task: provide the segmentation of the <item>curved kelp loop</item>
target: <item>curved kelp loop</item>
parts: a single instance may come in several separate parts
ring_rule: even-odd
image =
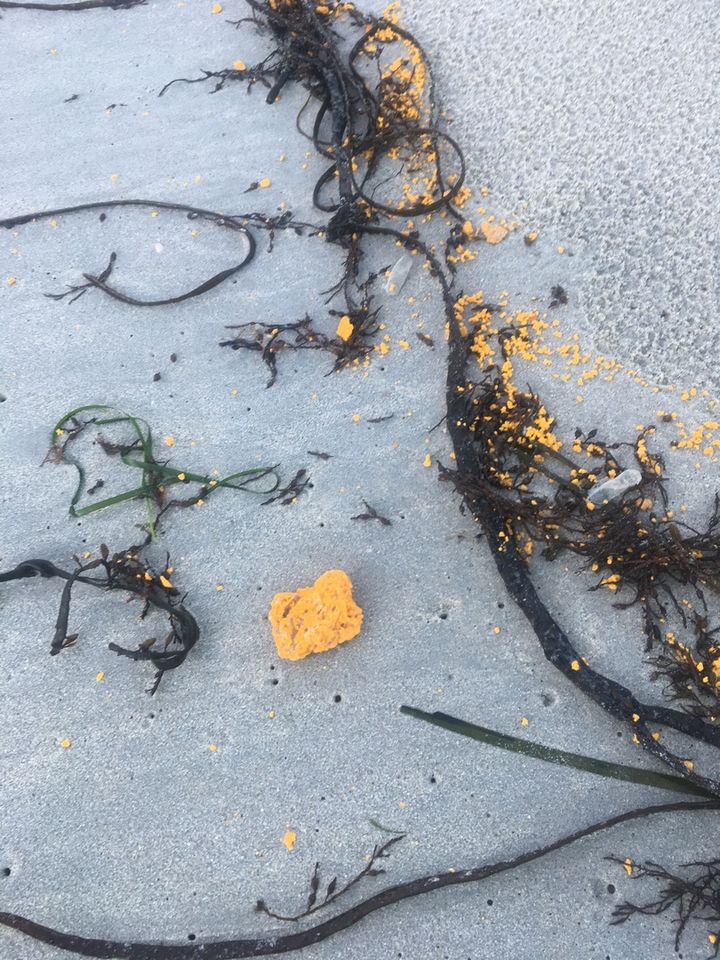
[[[110,591],[124,591],[143,602],[142,620],[152,608],[165,612],[168,616],[170,627],[162,649],[154,649],[156,638],[149,638],[136,649],[122,647],[115,643],[109,643],[109,649],[121,656],[134,660],[151,662],[156,669],[155,678],[149,693],[155,693],[165,673],[181,665],[199,638],[199,628],[195,619],[182,602],[179,593],[168,578],[173,570],[167,566],[162,574],[154,574],[148,564],[139,557],[137,546],[111,556],[104,544],[100,550],[100,557],[84,564],[78,561],[75,571],[67,571],[46,560],[36,559],[24,561],[11,570],[0,573],[0,584],[39,576],[45,579],[59,578],[65,581],[50,652],[54,656],[77,641],[77,634],[68,634],[71,594],[76,583]],[[99,571],[99,575],[87,576],[90,571]]]
[[[107,405],[89,404],[75,408],[63,415],[51,430],[51,444],[45,462],[71,464],[78,473],[78,481],[70,502],[69,512],[72,517],[82,517],[121,503],[137,499],[145,499],[149,532],[153,539],[158,518],[171,508],[201,505],[213,494],[224,488],[266,497],[278,490],[280,482],[275,466],[250,468],[218,478],[172,467],[159,461],[155,454],[151,427],[144,420]],[[126,466],[140,472],[140,484],[122,492],[82,506],[78,506],[86,486],[86,471],[82,464],[71,452],[72,444],[91,427],[125,427],[129,429],[130,439],[123,442],[111,442],[100,432],[95,439],[108,456],[116,456]],[[177,486],[187,487],[192,483],[200,484],[197,490],[181,499],[168,497],[168,491]]]
[[[367,163],[362,179],[358,180],[351,163],[350,177],[355,201],[362,201],[370,211],[381,212],[394,217],[420,216],[443,209],[447,209],[464,185],[466,173],[466,163],[459,144],[448,133],[423,127],[390,132],[377,136],[372,157]],[[410,199],[393,204],[378,200],[375,191],[369,192],[366,185],[377,167],[383,154],[398,150],[401,145],[419,144],[423,150],[438,155],[444,146],[449,147],[459,166],[459,173],[454,177],[451,185],[442,184],[440,195],[426,194],[421,201],[414,201],[410,192]],[[322,189],[333,183],[338,174],[338,167],[333,163],[320,177],[313,190],[313,205],[324,212],[336,212],[342,203],[322,199]]]
[[[171,202],[141,199],[126,199],[128,200],[101,201],[41,211],[0,220],[0,226],[9,229],[38,220],[93,210],[124,207],[145,207],[183,212],[191,219],[204,219],[221,227],[241,234],[246,242],[246,250],[241,260],[233,266],[220,271],[190,290],[174,296],[149,299],[139,298],[119,290],[108,283],[118,256],[113,252],[108,265],[100,275],[83,273],[85,284],[71,286],[62,294],[47,294],[54,299],[60,299],[70,294],[75,294],[74,299],[91,287],[99,289],[114,299],[129,305],[147,307],[173,305],[201,295],[215,288],[247,266],[254,258],[256,250],[255,238],[241,217],[225,215],[219,212]]]
[[[328,919],[302,930],[286,934],[279,931],[258,936],[203,942],[168,944],[94,938],[63,932],[11,912],[0,912],[0,924],[46,944],[79,956],[125,960],[235,960],[293,952],[324,941],[353,926],[368,916],[392,905],[449,887],[465,885],[481,881],[540,859],[586,838],[632,821],[677,812],[687,813],[719,810],[720,804],[716,801],[679,801],[634,809],[588,826],[541,847],[537,847],[512,859],[486,863],[460,870],[455,869],[418,878],[386,888]],[[312,893],[316,893],[317,867],[310,885]],[[374,850],[375,857],[387,851],[388,843]],[[255,908],[264,913],[271,913],[260,900]],[[312,904],[303,914],[312,912]],[[331,893],[327,902],[335,901]]]

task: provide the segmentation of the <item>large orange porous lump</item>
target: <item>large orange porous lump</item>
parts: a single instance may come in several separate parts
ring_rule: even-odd
[[[280,657],[291,660],[299,660],[310,654],[326,651],[357,636],[361,629],[363,613],[352,597],[352,582],[346,573],[340,570],[331,570],[320,576],[311,587],[303,587],[294,592],[276,593],[271,605],[269,616],[275,642]]]

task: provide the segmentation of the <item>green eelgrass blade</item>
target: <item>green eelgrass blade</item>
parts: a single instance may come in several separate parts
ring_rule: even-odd
[[[95,502],[84,507],[73,509],[72,515],[76,517],[81,517],[93,513],[110,506],[123,502],[138,498],[142,496],[146,497],[152,493],[146,487],[137,487],[137,488],[114,495],[101,501]]]
[[[204,494],[205,499],[215,490],[224,487],[240,491],[263,495],[274,492],[279,484],[279,479],[273,467],[258,467],[236,472],[225,477],[217,479],[208,476],[186,471],[180,471],[155,462],[150,463],[136,460],[124,454],[121,459],[126,465],[150,471],[155,474],[165,478],[165,486],[181,482],[190,481],[199,483],[208,488]],[[272,476],[274,485],[260,490],[252,488],[249,484],[253,482],[253,478],[260,479],[265,476]],[[243,483],[237,484],[232,482],[244,477]]]
[[[609,762],[562,750],[525,740],[465,721],[438,711],[430,713],[403,704],[400,709],[401,713],[490,745],[545,761],[578,769],[601,776],[697,796],[711,796],[699,787],[673,775],[616,763]]]

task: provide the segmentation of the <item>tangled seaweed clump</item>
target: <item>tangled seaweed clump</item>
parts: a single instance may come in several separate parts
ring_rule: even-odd
[[[543,325],[536,313],[517,313],[514,326],[492,329],[492,314],[478,306],[478,298],[464,296],[456,303],[456,317],[482,370],[478,382],[458,388],[469,400],[468,415],[461,427],[470,433],[485,469],[485,477],[453,477],[462,491],[493,500],[506,517],[507,537],[514,537],[521,551],[530,556],[537,544],[544,559],[553,560],[565,553],[580,557],[585,570],[598,575],[593,591],[604,587],[617,595],[616,609],[640,606],[647,652],[654,652],[655,676],[667,679],[671,698],[680,700],[688,711],[712,723],[717,720],[720,695],[720,649],[716,641],[720,626],[710,627],[707,590],[715,594],[720,587],[720,500],[716,494],[712,512],[703,530],[696,530],[669,509],[662,456],[647,449],[654,427],[644,427],[633,442],[611,443],[598,437],[596,429],[586,434],[577,429],[570,445],[559,440],[555,421],[535,393],[514,386],[514,358],[536,360],[533,331],[539,332]],[[638,481],[619,496],[597,502],[593,491],[633,469]],[[669,622],[674,615],[689,636],[687,643],[681,641]],[[465,322],[465,309],[469,303],[477,308]],[[489,339],[492,335],[498,340],[499,359]],[[688,589],[694,597],[694,603],[680,594]]]
[[[167,614],[170,629],[165,638],[164,647],[156,650],[157,637],[150,637],[133,650],[114,643],[109,643],[109,649],[119,655],[133,660],[150,662],[156,669],[155,678],[149,692],[155,694],[165,673],[181,665],[198,640],[200,633],[196,620],[185,606],[179,592],[170,579],[174,571],[168,559],[162,573],[155,573],[141,555],[144,545],[137,545],[112,555],[103,543],[98,559],[82,561],[76,559],[76,569],[67,571],[46,560],[33,559],[25,561],[8,571],[0,573],[0,583],[39,577],[43,579],[59,578],[65,581],[50,652],[54,656],[77,642],[78,635],[68,633],[72,591],[77,583],[109,591],[119,591],[128,593],[142,602],[140,617],[143,621],[152,608]]]
[[[661,884],[658,898],[641,906],[626,900],[614,909],[612,923],[618,925],[623,924],[635,916],[658,916],[666,913],[675,914],[675,951],[679,952],[683,936],[688,925],[699,921],[710,929],[706,939],[712,947],[711,957],[717,957],[720,952],[720,860],[699,861],[682,865],[687,873],[683,876],[651,861],[644,864],[634,863],[628,858],[611,857],[607,859],[621,864],[633,880],[654,880]]]
[[[69,512],[72,517],[80,517],[129,501],[144,500],[146,504],[148,543],[155,538],[158,523],[169,509],[203,506],[211,495],[224,489],[272,497],[264,503],[272,502],[280,486],[280,480],[275,467],[254,467],[235,472],[225,477],[213,476],[171,466],[159,459],[155,450],[152,430],[146,420],[104,404],[88,404],[76,408],[63,415],[51,430],[51,442],[45,463],[72,465],[77,473],[77,485],[70,502]],[[140,476],[140,483],[120,493],[81,505],[80,500],[86,492],[86,469],[75,453],[78,441],[95,427],[100,428],[93,441],[108,458],[115,458]],[[193,492],[183,497],[171,497],[169,493],[178,487],[187,492],[193,483],[197,485]],[[124,428],[125,435],[113,440],[107,434],[108,429],[118,432]],[[167,447],[174,447],[175,439],[168,435],[164,442]],[[281,490],[277,496],[284,496],[290,487]],[[92,492],[105,485],[101,482]]]

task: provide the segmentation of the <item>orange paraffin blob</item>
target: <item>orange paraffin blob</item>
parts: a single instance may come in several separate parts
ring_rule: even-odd
[[[361,629],[363,613],[361,609],[354,601],[352,595],[352,582],[346,573],[340,570],[332,570],[321,575],[311,587],[303,587],[294,592],[276,593],[271,605],[269,617],[278,653],[283,659],[298,660],[311,654],[326,651],[357,636]]]

